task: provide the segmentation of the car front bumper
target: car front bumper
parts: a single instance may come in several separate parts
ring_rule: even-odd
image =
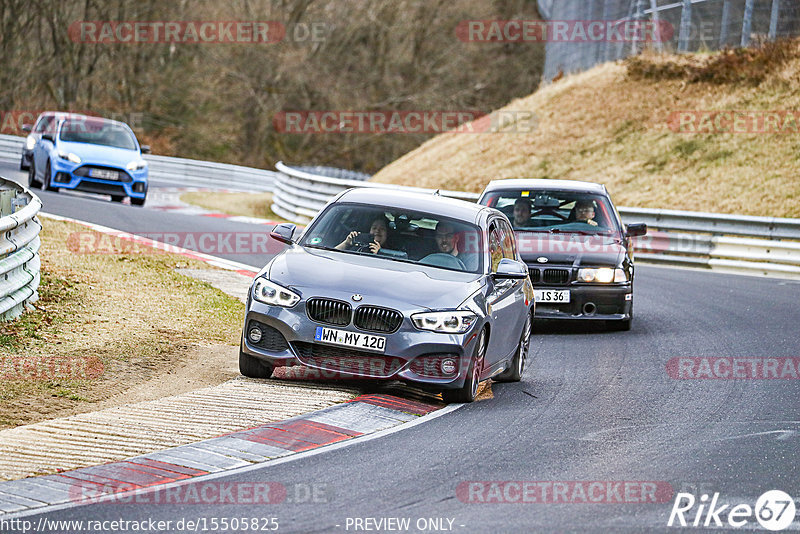
[[[570,302],[563,304],[537,302],[535,312],[535,319],[625,320],[630,319],[632,307],[632,284],[600,285],[586,285],[554,286],[535,285],[534,290],[570,290]]]
[[[142,199],[146,197],[148,186],[148,167],[131,172],[117,167],[112,168],[118,172],[121,179],[117,180],[109,180],[91,177],[83,174],[91,167],[102,167],[112,169],[106,165],[94,165],[90,162],[84,162],[77,164],[58,158],[54,158],[52,172],[51,187],[117,196],[125,196]]]
[[[321,378],[343,379],[399,380],[440,389],[462,387],[482,322],[477,320],[466,334],[446,334],[419,330],[412,325],[409,317],[405,315],[400,329],[391,334],[366,332],[351,325],[343,327],[324,325],[307,318],[304,301],[289,309],[267,305],[251,300],[245,317],[242,349],[244,353],[270,363],[277,367],[300,364],[320,371]],[[318,327],[332,328],[349,332],[386,337],[386,346],[383,353],[362,351],[316,342],[314,338]],[[450,374],[444,373],[438,363],[446,358],[457,362],[457,372]],[[255,325],[265,334],[257,344],[248,339],[248,331]]]

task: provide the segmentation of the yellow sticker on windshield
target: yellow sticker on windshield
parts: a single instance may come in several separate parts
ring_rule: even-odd
[[[528,191],[522,191],[521,196],[524,197],[528,197],[530,196],[530,192]]]

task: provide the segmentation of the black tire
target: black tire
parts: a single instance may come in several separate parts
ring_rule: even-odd
[[[42,191],[52,191],[53,189],[51,186],[51,168],[50,161],[48,160],[43,178],[42,185]]]
[[[111,200],[114,202],[122,203],[125,198],[125,195],[111,195]]]
[[[144,205],[145,203],[146,198],[140,198],[142,199],[131,197],[130,198],[131,205],[140,207]]]
[[[29,169],[30,165],[27,165],[26,167],[25,161],[25,157],[23,156],[21,156],[19,169],[22,171],[25,171]]]
[[[532,323],[530,313],[526,320],[525,326],[520,338],[520,341],[514,356],[507,370],[496,376],[493,380],[497,382],[519,382],[521,380],[530,346],[530,340]]]
[[[239,361],[239,370],[242,375],[250,378],[265,379],[271,378],[274,370],[274,366],[267,362],[252,356],[245,354],[240,348]]]
[[[457,389],[450,389],[442,391],[442,398],[447,403],[470,403],[474,401],[477,395],[478,386],[480,382],[480,373],[484,358],[487,344],[485,327],[481,332],[476,344],[475,352],[472,357],[467,372],[467,377],[462,387]]]
[[[33,160],[29,166],[28,171],[28,184],[29,188],[36,188],[40,187],[40,183],[35,179],[35,166]]]
[[[606,321],[606,328],[610,331],[630,331],[634,314],[633,305],[633,301],[631,301],[631,305],[628,319],[623,320],[619,321]]]

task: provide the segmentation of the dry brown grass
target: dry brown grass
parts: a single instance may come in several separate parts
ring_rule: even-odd
[[[271,211],[272,199],[272,193],[228,193],[206,192],[190,192],[181,194],[180,201],[217,212],[238,216],[246,216],[260,218],[278,222],[284,222],[284,220]]]
[[[86,227],[44,219],[41,237],[42,281],[37,309],[10,323],[0,325],[0,361],[4,378],[0,383],[0,428],[93,410],[98,403],[115,396],[124,403],[123,392],[150,379],[172,373],[184,364],[187,356],[208,345],[238,345],[243,311],[243,304],[205,283],[176,273],[178,267],[209,268],[204,264],[181,256],[162,253],[130,254],[74,254],[66,245],[73,232],[87,232]],[[32,362],[42,360],[62,366],[54,374],[32,379],[30,372],[8,375],[10,365],[20,361]],[[87,358],[94,362],[91,368],[100,374],[76,375],[63,372],[63,361],[80,362]]]
[[[663,56],[647,55],[622,62],[601,65],[585,73],[569,76],[505,107],[507,111],[526,110],[536,112],[540,124],[534,133],[442,134],[379,171],[374,181],[478,192],[492,179],[535,178],[587,180],[606,184],[618,205],[788,217],[800,217],[800,134],[677,134],[668,127],[669,116],[677,111],[696,110],[708,111],[725,110],[748,111],[800,110],[800,39],[754,51],[721,53],[695,56]]]

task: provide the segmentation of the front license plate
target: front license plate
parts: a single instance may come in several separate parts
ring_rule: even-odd
[[[90,169],[90,177],[111,180],[118,180],[118,173],[117,171],[102,169]]]
[[[385,352],[386,337],[378,336],[362,333],[358,333],[322,327],[316,327],[315,340],[319,342],[329,344],[377,352]]]
[[[535,303],[570,303],[570,290],[534,290]]]

